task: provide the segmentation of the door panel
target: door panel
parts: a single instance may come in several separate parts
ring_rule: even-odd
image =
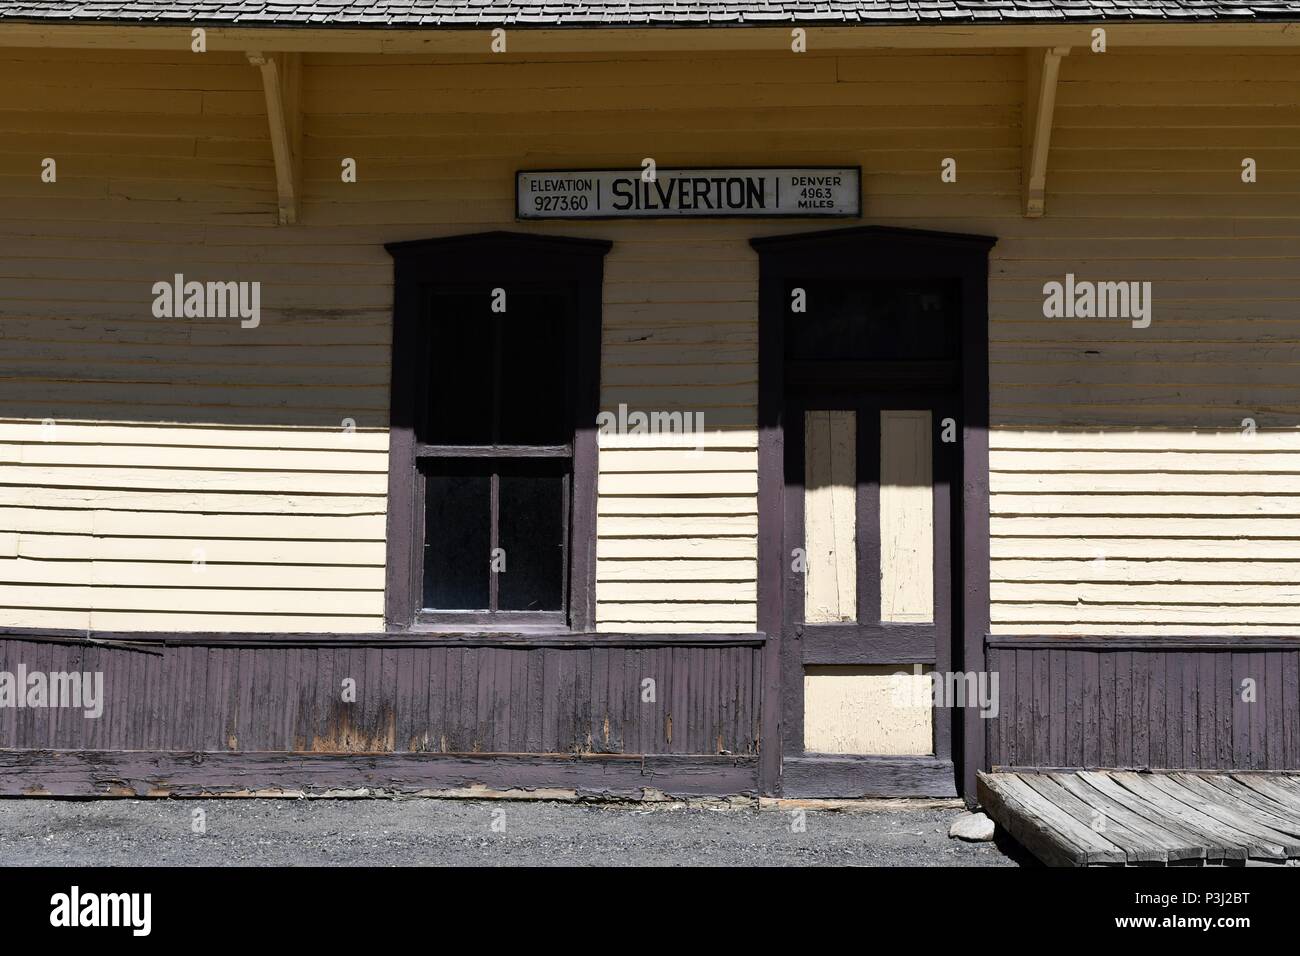
[[[857,620],[856,501],[856,413],[851,410],[810,410],[805,413],[805,473],[804,496],[806,567],[804,598],[804,620],[808,623],[832,623]]]
[[[934,621],[933,461],[931,452],[932,416],[930,410],[882,410],[880,414],[880,497],[879,506],[881,593],[880,621],[885,622],[930,623]]]
[[[810,753],[861,755],[933,755],[933,719],[928,671],[902,674],[896,665],[804,665],[804,751]]]

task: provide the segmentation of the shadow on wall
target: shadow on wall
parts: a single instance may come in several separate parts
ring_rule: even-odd
[[[242,276],[265,276],[268,268],[233,264],[220,270],[221,281],[197,279],[215,272],[211,265],[189,271],[174,267],[185,278],[180,295],[170,269],[166,277],[101,285],[95,291],[130,300],[88,302],[47,298],[31,303],[9,303],[1,327],[9,372],[0,386],[3,418],[331,428],[387,427],[391,316],[387,287],[353,308],[337,301],[338,286],[327,290],[330,308],[319,308],[323,292],[293,284],[292,264],[278,267],[285,281],[265,282]],[[383,274],[391,286],[390,265]],[[299,305],[285,298],[310,300]]]

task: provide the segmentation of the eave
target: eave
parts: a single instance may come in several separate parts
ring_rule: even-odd
[[[809,50],[1044,48],[1087,45],[1092,29],[1103,25],[1109,47],[1300,47],[1300,23],[1282,22],[1224,23],[1095,23],[1080,21],[1066,25],[886,26],[821,26],[811,23],[764,27],[737,26],[629,28],[618,27],[542,28],[507,26],[511,55],[610,52],[758,51],[789,48],[791,28],[802,25],[808,32]],[[193,28],[204,28],[209,51],[347,52],[381,54],[463,54],[487,52],[492,23],[473,28],[403,29],[302,28],[289,26],[247,27],[207,26],[200,23],[179,25],[98,25],[21,22],[0,20],[0,46],[93,49],[189,50]]]

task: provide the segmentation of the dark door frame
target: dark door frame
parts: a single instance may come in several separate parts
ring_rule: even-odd
[[[904,278],[957,280],[960,284],[961,342],[959,381],[961,441],[960,474],[961,528],[953,528],[954,550],[962,556],[953,576],[960,594],[952,612],[957,655],[952,664],[965,671],[983,672],[986,666],[984,642],[989,628],[988,405],[988,253],[997,240],[991,237],[872,226],[751,239],[760,259],[759,336],[758,626],[767,636],[763,658],[760,785],[765,794],[780,795],[788,782],[804,796],[913,794],[934,789],[959,793],[971,805],[976,798],[974,774],[985,766],[985,735],[981,720],[971,707],[960,714],[954,770],[942,769],[948,780],[936,779],[934,758],[837,757],[782,759],[790,729],[783,718],[783,665],[794,651],[784,639],[785,477],[785,386],[784,329],[786,282],[793,278]],[[906,381],[921,388],[935,371],[930,363],[917,363]]]

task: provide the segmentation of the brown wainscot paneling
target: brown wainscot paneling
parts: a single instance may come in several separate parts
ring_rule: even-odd
[[[988,639],[988,667],[999,676],[999,714],[986,722],[989,763],[994,767],[1154,768],[1300,770],[1300,637],[1069,637],[1013,635]]]
[[[89,783],[86,764],[115,765],[126,750],[181,755],[211,766],[207,781],[227,790],[253,770],[275,768],[255,778],[271,787],[285,784],[285,766],[314,767],[289,755],[466,755],[454,773],[402,771],[397,789],[462,785],[468,779],[491,785],[569,786],[573,772],[504,772],[477,776],[465,767],[489,766],[476,755],[547,755],[553,763],[600,767],[585,779],[633,768],[631,778],[644,778],[648,765],[706,775],[711,766],[743,769],[717,777],[723,793],[754,789],[758,733],[759,635],[694,644],[659,636],[656,643],[610,635],[592,641],[533,646],[470,646],[413,641],[389,647],[382,636],[349,640],[270,635],[261,640],[245,635],[200,642],[191,638],[131,640],[126,634],[97,644],[54,636],[0,639],[0,672],[103,672],[103,715],[88,719],[80,709],[0,706],[0,751],[25,751],[27,759],[9,752],[2,777],[19,789],[38,780],[23,769],[58,769],[56,792],[105,792]],[[347,760],[328,764],[330,786],[374,786],[390,760],[349,776]],[[74,770],[37,752],[82,752]],[[246,767],[232,756],[278,753],[285,763],[259,759]],[[346,680],[355,681],[355,701],[344,700]],[[642,693],[646,680],[654,681],[654,695]],[[420,766],[451,766],[425,760]]]

